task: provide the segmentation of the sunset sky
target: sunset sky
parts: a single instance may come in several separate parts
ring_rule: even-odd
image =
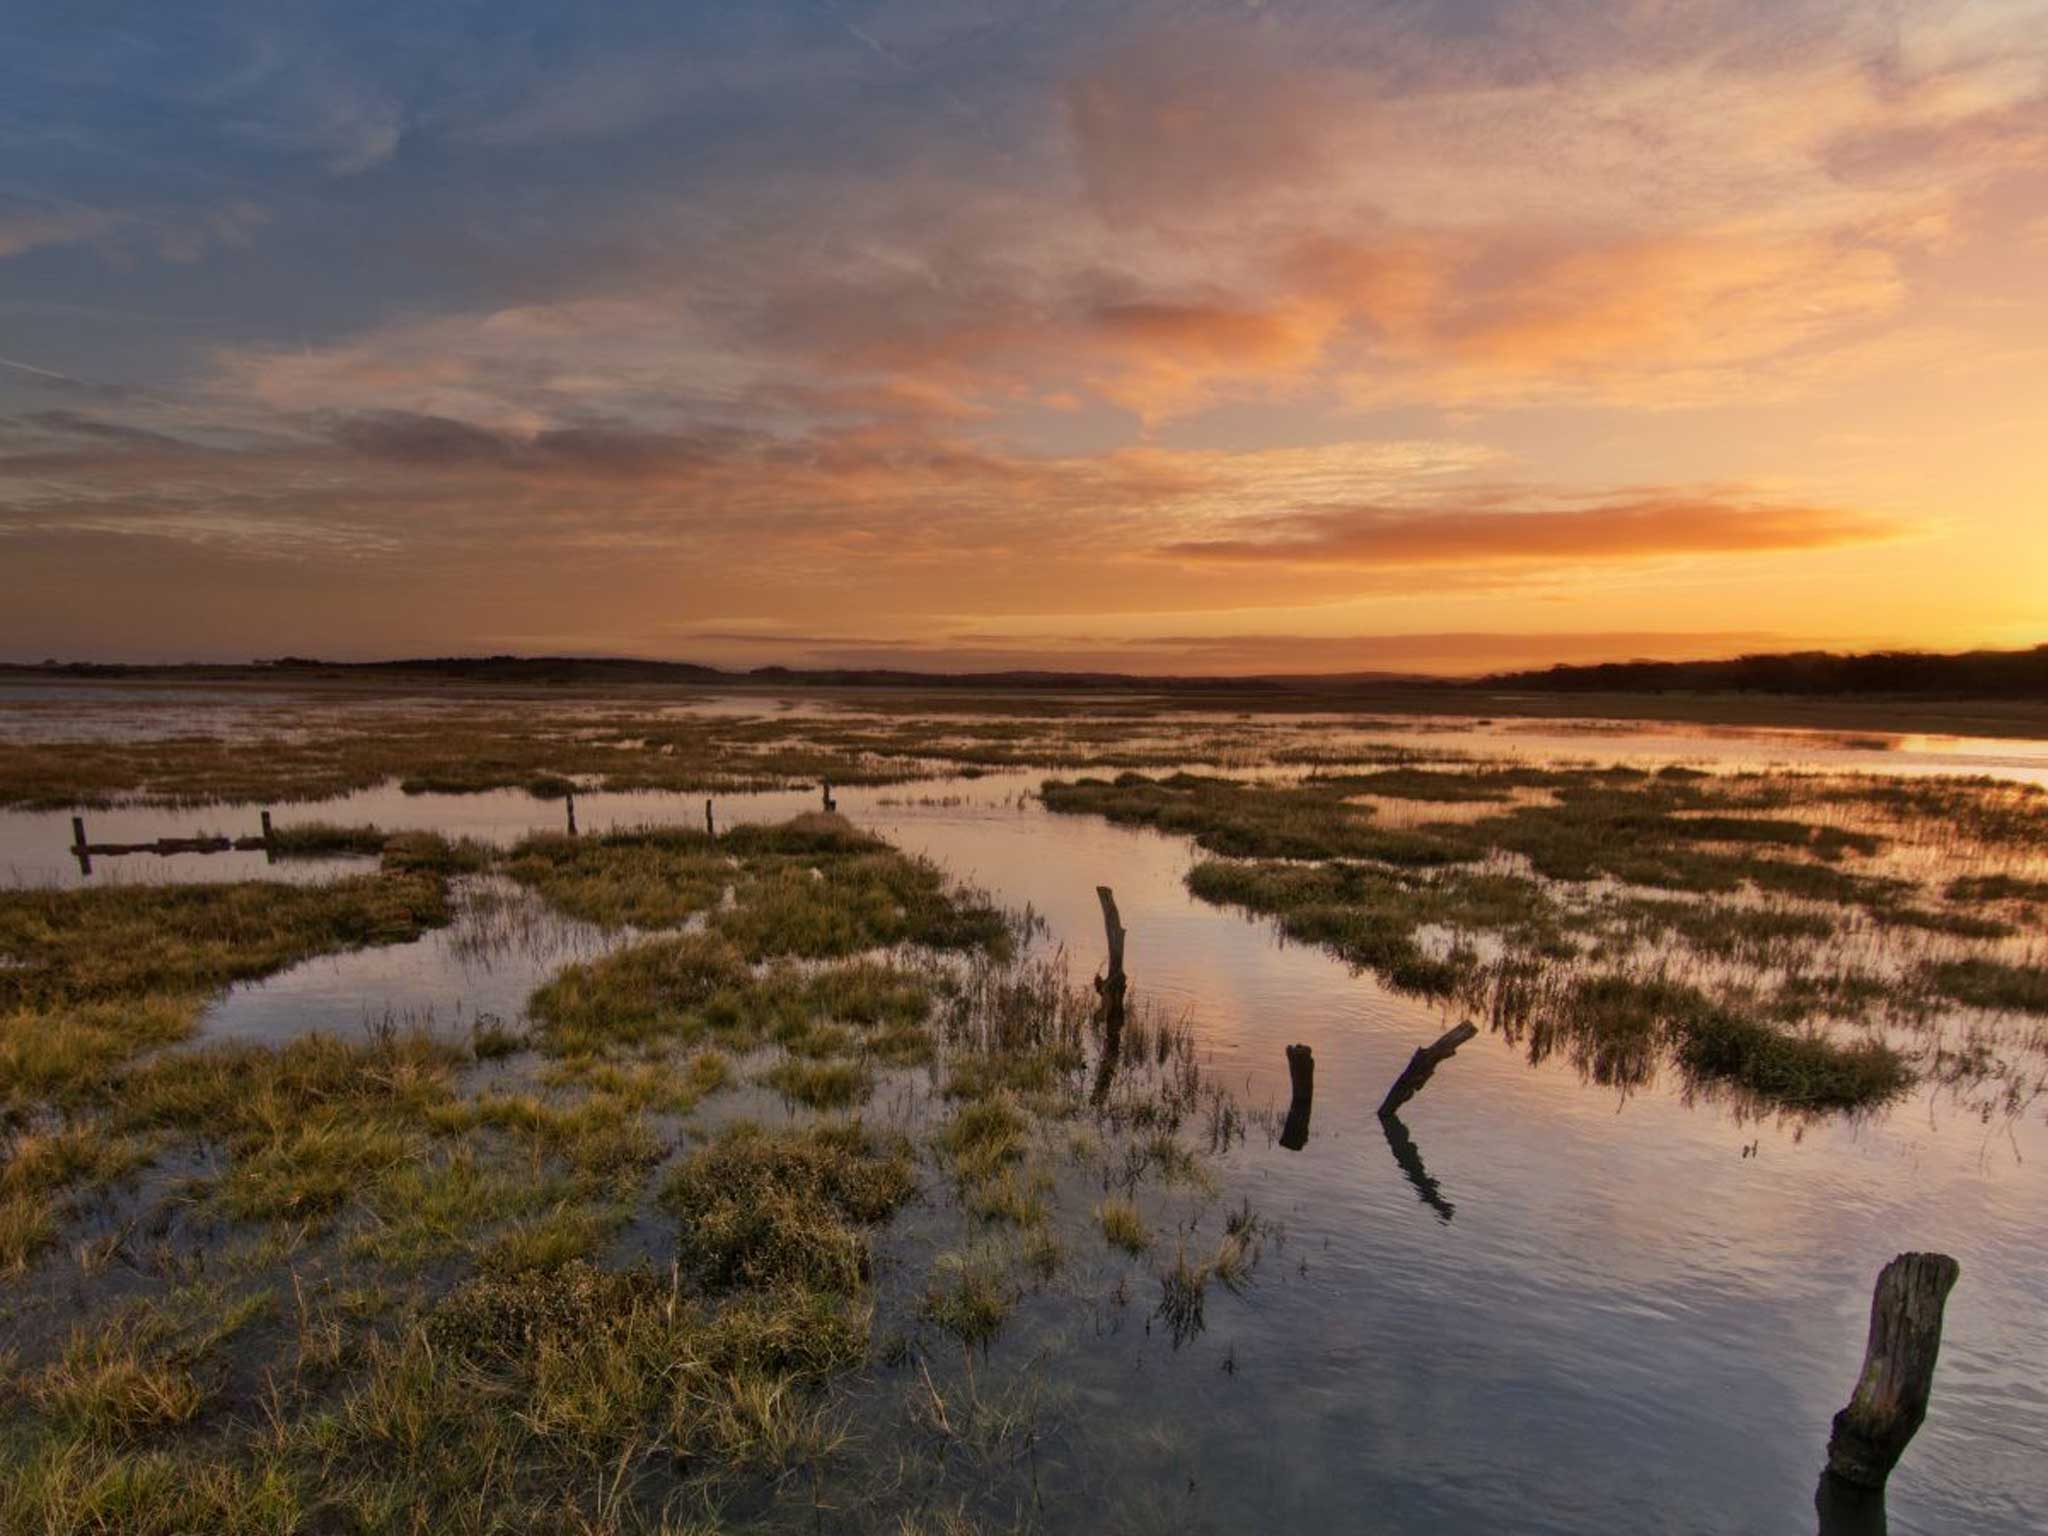
[[[1939,4],[1769,0],[1088,4],[938,0],[705,6],[258,2],[15,5],[0,17],[0,658],[182,659],[536,652],[951,668],[1040,665],[1167,671],[1440,669],[1816,645],[2026,645],[2048,640],[2048,0]]]

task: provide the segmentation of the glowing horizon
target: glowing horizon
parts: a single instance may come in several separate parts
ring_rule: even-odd
[[[2048,638],[2048,0],[1905,8],[1886,16],[1846,3],[1293,5],[970,6],[906,3],[556,12],[513,2],[480,17],[225,5],[98,26],[62,12],[9,24],[0,114],[0,658],[158,661],[557,652],[759,664],[1201,672],[1448,671],[1773,649],[2022,647]]]

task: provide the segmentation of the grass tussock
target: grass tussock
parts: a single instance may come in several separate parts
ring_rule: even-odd
[[[870,1253],[865,1229],[892,1214],[916,1189],[909,1149],[869,1134],[857,1121],[776,1133],[746,1123],[726,1129],[677,1168],[660,1191],[662,1205],[679,1219],[679,1261],[702,1283],[715,1289],[801,1287],[855,1294],[868,1274]]]
[[[1152,1245],[1154,1237],[1135,1202],[1124,1197],[1110,1197],[1096,1206],[1094,1216],[1107,1245],[1135,1257],[1144,1254]]]

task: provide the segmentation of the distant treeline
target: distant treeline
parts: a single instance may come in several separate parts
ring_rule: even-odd
[[[527,657],[503,655],[346,662],[289,656],[246,664],[140,664],[49,661],[34,667],[0,664],[0,672],[32,672],[41,676],[111,679],[164,677],[249,679],[284,675],[305,679],[374,679],[538,685],[669,684],[819,688],[959,689],[991,691],[1133,691],[1258,693],[1341,688],[1392,675],[1376,674],[1312,677],[1174,676],[1019,669],[982,672],[926,672],[901,669],[801,668],[770,666],[735,671],[689,662],[607,657]]]
[[[1845,655],[1822,651],[1747,655],[1728,660],[1673,662],[1636,661],[1585,665],[1558,665],[1547,669],[1495,674],[1480,680],[1477,686],[1593,693],[1694,692],[1757,692],[1796,695],[1912,695],[1928,697],[2048,700],[2048,644],[2021,651],[1976,651],[1950,655],[1897,650]]]
[[[244,664],[0,663],[0,673],[107,679],[251,680],[284,676],[310,680],[385,679],[416,684],[501,683],[534,686],[657,684],[729,687],[1076,692],[1089,691],[1195,695],[1373,697],[1402,708],[1471,690],[1573,693],[1742,693],[1808,696],[1896,696],[2048,702],[2048,644],[2025,651],[1982,651],[1951,655],[1896,651],[1850,654],[1815,652],[1748,655],[1729,660],[1684,662],[1634,661],[1501,673],[1471,680],[1379,672],[1176,676],[1024,669],[982,672],[929,672],[895,669],[761,667],[735,671],[695,663],[622,657],[444,657],[351,663],[290,656]]]

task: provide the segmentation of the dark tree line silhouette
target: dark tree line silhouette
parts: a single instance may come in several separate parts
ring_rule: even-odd
[[[2048,699],[2048,644],[2025,650],[1940,654],[1903,650],[1848,654],[1818,651],[1745,655],[1726,660],[1673,662],[1634,661],[1585,665],[1558,665],[1546,669],[1495,674],[1481,680],[1481,686],[1579,692],[1733,691],[1809,695],[1879,694],[2012,699]]]

